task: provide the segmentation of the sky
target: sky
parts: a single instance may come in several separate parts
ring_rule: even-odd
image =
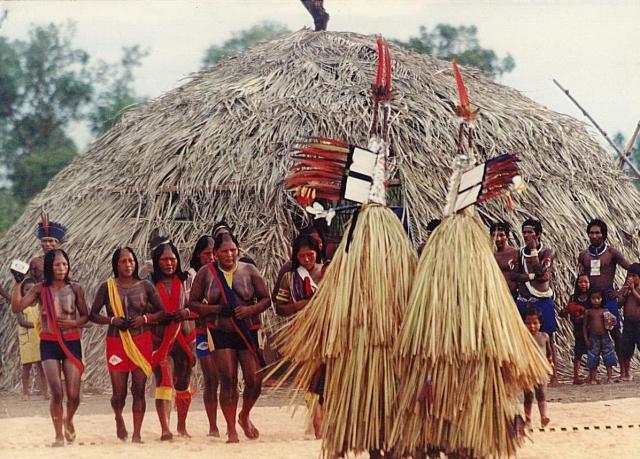
[[[597,1],[487,0],[464,1],[398,0],[324,0],[325,7],[331,16],[328,29],[334,31],[349,31],[367,34],[381,33],[388,38],[406,39],[419,34],[420,25],[432,28],[439,23],[455,25],[476,25],[481,46],[493,49],[500,57],[510,53],[516,61],[515,70],[498,80],[555,111],[568,114],[587,123],[587,119],[551,81],[554,77],[570,92],[610,135],[620,131],[629,139],[640,119],[640,17],[640,1],[604,0]],[[135,73],[137,93],[152,99],[184,83],[191,73],[199,69],[205,51],[211,44],[220,44],[234,33],[265,20],[281,22],[293,30],[313,26],[312,18],[298,0],[237,0],[181,1],[167,0],[135,1],[5,1],[0,4],[9,14],[0,32],[5,37],[26,39],[30,24],[75,22],[77,29],[75,45],[86,50],[95,58],[115,63],[121,55],[122,47],[138,44],[151,52]],[[76,126],[73,136],[83,148],[91,139],[87,130]]]

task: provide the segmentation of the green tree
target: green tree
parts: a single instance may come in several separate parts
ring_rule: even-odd
[[[89,65],[89,56],[85,51],[73,47],[71,42],[74,32],[73,23],[62,27],[51,25],[33,27],[30,31],[28,41],[0,39],[0,121],[0,154],[16,197],[23,203],[40,190],[34,187],[37,182],[43,184],[58,170],[50,170],[54,165],[59,169],[68,163],[78,151],[64,130],[72,123],[84,119],[83,109],[93,98],[92,76]],[[46,161],[49,151],[53,152],[52,166],[45,170],[41,167]],[[37,167],[29,174],[29,166]]]
[[[270,40],[278,37],[291,31],[284,24],[268,21],[263,21],[253,26],[248,29],[233,33],[232,38],[227,40],[220,45],[212,45],[205,51],[205,55],[202,61],[203,68],[213,65],[225,58],[239,53],[253,47],[260,42]]]
[[[150,53],[146,50],[142,50],[139,46],[123,47],[123,55],[118,65],[113,65],[102,62],[99,66],[96,84],[105,87],[95,98],[94,106],[88,115],[89,126],[93,134],[99,135],[107,131],[115,124],[126,109],[132,106],[145,102],[146,98],[137,96],[133,86],[135,80],[133,73],[134,69],[141,66],[142,60]]]
[[[122,108],[140,101],[133,89],[133,72],[147,53],[136,46],[124,49],[121,61],[116,63],[92,62],[88,53],[74,45],[75,28],[72,22],[60,26],[52,24],[31,26],[27,40],[15,40],[0,36],[0,176],[0,194],[4,201],[0,207],[0,232],[12,223],[29,199],[46,187],[47,182],[78,154],[78,148],[67,133],[74,124],[88,122],[93,132],[97,134],[109,128],[117,119]]]
[[[408,41],[395,41],[400,45],[440,59],[449,60],[455,57],[459,64],[476,67],[492,78],[496,78],[515,69],[515,61],[510,54],[503,58],[499,58],[493,50],[481,47],[477,35],[477,28],[473,26],[460,26],[456,27],[448,24],[438,24],[431,32],[424,25],[419,28],[420,34],[416,37],[410,37]]]

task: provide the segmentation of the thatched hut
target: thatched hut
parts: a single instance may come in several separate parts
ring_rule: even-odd
[[[41,204],[45,206],[52,218],[67,224],[72,234],[66,246],[77,278],[92,298],[98,284],[110,274],[110,256],[116,246],[128,243],[144,254],[152,228],[171,236],[186,258],[197,238],[208,232],[215,221],[225,219],[234,225],[244,249],[271,280],[284,258],[302,211],[283,189],[283,180],[290,162],[287,152],[295,141],[311,133],[363,144],[368,137],[371,103],[369,95],[376,64],[375,38],[352,33],[314,32],[303,30],[269,42],[198,73],[186,83],[151,102],[130,112],[54,178],[0,242],[4,286],[10,283],[8,264],[13,257],[27,260],[40,251],[33,234]],[[484,219],[506,219],[516,227],[528,215],[540,217],[545,227],[544,238],[558,250],[556,291],[563,295],[570,291],[577,252],[585,246],[585,222],[597,215],[611,222],[610,239],[630,256],[638,253],[637,223],[640,219],[640,197],[606,152],[575,119],[540,106],[515,90],[495,83],[470,68],[463,72],[472,100],[480,107],[478,145],[484,157],[508,151],[518,153],[528,190],[516,200],[515,211],[506,211],[501,203],[491,203],[479,209]],[[397,159],[402,190],[398,198],[408,217],[411,239],[417,244],[422,242],[427,221],[441,214],[459,125],[454,110],[457,94],[449,63],[391,45],[395,97],[392,108],[391,147]],[[5,307],[0,322],[0,346],[2,350],[1,389],[13,388],[19,380],[16,321]],[[93,327],[86,330],[83,340],[87,364],[86,383],[100,387],[108,386],[103,347],[104,328]],[[569,367],[570,339],[567,328],[560,342],[562,367]]]

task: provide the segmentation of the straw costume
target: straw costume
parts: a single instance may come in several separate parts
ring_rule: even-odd
[[[385,204],[385,167],[389,144],[387,123],[391,93],[391,66],[389,50],[380,37],[377,42],[379,59],[377,76],[373,94],[374,110],[371,134],[367,150],[331,139],[315,138],[298,148],[293,174],[287,180],[288,188],[296,191],[299,202],[309,206],[317,197],[335,202],[343,198],[361,203],[362,207],[352,218],[330,264],[310,301],[288,324],[277,338],[279,350],[288,367],[281,381],[293,374],[296,386],[305,389],[309,387],[322,364],[326,364],[322,430],[322,449],[324,457],[334,457],[354,452],[387,450],[396,391],[393,355],[394,343],[407,302],[416,262],[416,255],[398,217]]]
[[[443,221],[430,237],[419,261],[407,312],[398,341],[399,385],[398,412],[391,440],[396,450],[407,454],[424,453],[432,448],[459,457],[489,457],[513,455],[523,440],[524,424],[516,409],[515,396],[525,388],[531,388],[547,379],[550,369],[515,308],[505,280],[496,262],[486,228],[475,214],[472,205],[500,195],[519,183],[515,157],[509,154],[499,156],[473,168],[473,121],[476,112],[471,106],[455,61],[453,65],[460,95],[458,114],[462,119],[458,151]],[[431,402],[425,402],[420,396],[425,387],[429,388]]]

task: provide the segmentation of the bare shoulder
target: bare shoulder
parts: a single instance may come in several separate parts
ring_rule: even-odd
[[[69,284],[74,293],[79,294],[77,293],[83,294],[84,292],[83,288],[82,287],[78,282],[73,282],[73,281],[69,283]]]
[[[246,273],[253,276],[254,275],[261,275],[257,268],[253,265],[249,263],[242,262],[238,262],[238,270],[242,272],[242,273]]]

